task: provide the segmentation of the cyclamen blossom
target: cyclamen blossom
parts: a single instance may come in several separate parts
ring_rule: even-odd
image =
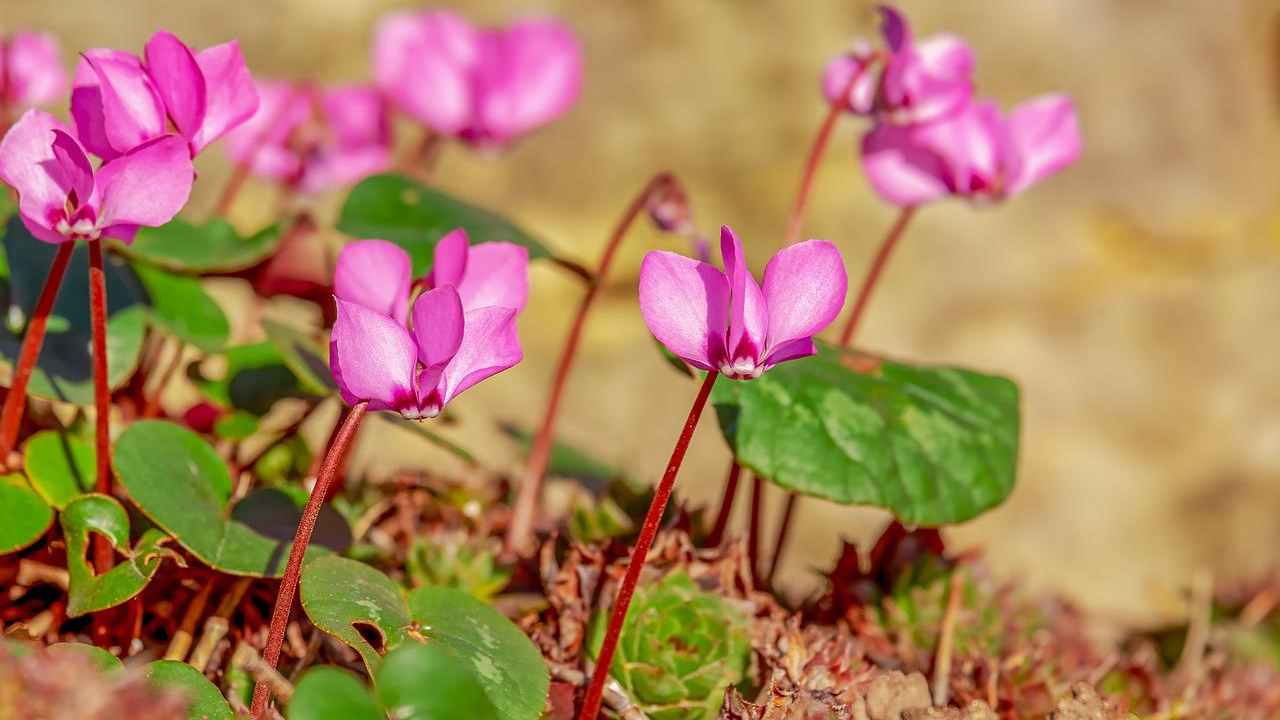
[[[142,144],[95,169],[81,144],[56,118],[42,111],[28,110],[0,141],[0,178],[18,192],[20,218],[35,237],[50,243],[113,237],[130,243],[140,226],[161,226],[173,218],[188,200],[195,172],[184,139],[174,134],[163,135]]]
[[[156,32],[145,46],[144,59],[123,51],[107,49],[86,50],[74,77],[71,108],[79,139],[89,151],[107,161],[167,132],[170,123],[188,143],[191,157],[254,114],[258,104],[257,93],[236,40],[194,52],[170,32]]]
[[[954,118],[929,124],[904,127],[881,124],[868,133],[862,141],[862,163],[872,187],[888,201],[901,206],[913,206],[951,195],[978,199],[999,200],[1015,194],[1074,162],[1081,152],[1081,140],[1074,104],[1064,95],[1048,95],[1023,103],[1006,117],[993,102],[974,102]]]
[[[833,59],[825,69],[822,82],[824,94],[829,103],[843,103],[852,113],[877,116],[880,121],[901,124],[923,123],[947,117],[961,110],[969,101],[973,92],[973,53],[967,44],[956,36],[945,34],[936,35],[917,43],[905,18],[894,7],[880,6],[885,50],[874,50],[865,42],[858,42],[852,51]]]
[[[67,75],[62,66],[58,44],[54,38],[44,33],[20,32],[0,39],[0,104],[7,108],[24,109],[47,103],[63,95],[67,88]]]
[[[251,118],[227,136],[225,144],[228,153],[237,163],[248,166],[255,174],[281,181],[305,193],[316,193],[350,184],[391,167],[392,159],[390,120],[385,100],[376,88],[358,85],[321,89],[305,84],[296,84],[280,81],[266,81],[256,84],[260,105]]]
[[[580,93],[582,70],[581,50],[575,36],[562,24],[548,20],[524,20],[505,28],[475,28],[457,15],[444,11],[393,14],[380,23],[372,50],[376,83],[401,109],[438,134],[457,137],[473,145],[501,145],[545,125],[569,109]]]
[[[453,398],[481,381],[521,362],[522,355],[515,321],[527,293],[527,253],[523,263],[488,266],[481,261],[491,256],[485,246],[508,246],[508,243],[484,243],[461,253],[463,270],[458,274],[446,270],[450,282],[438,284],[420,295],[409,309],[411,282],[411,259],[404,250],[384,240],[365,240],[347,245],[339,255],[334,285],[338,314],[331,336],[330,365],[343,399],[350,404],[368,400],[370,410],[393,410],[410,419],[434,418]],[[517,287],[526,289],[501,296],[494,290],[517,272],[521,276]],[[460,253],[456,245],[444,253],[456,261]],[[437,269],[443,269],[439,245],[436,256]],[[511,301],[519,305],[467,303]],[[504,250],[504,260],[521,255]],[[449,237],[466,239],[465,233],[454,232]]]
[[[721,249],[725,270],[671,252],[656,251],[646,254],[640,270],[639,299],[642,314],[649,330],[670,351],[693,366],[705,370],[716,370],[732,379],[752,379],[781,362],[816,354],[814,337],[836,318],[844,303],[848,282],[841,255],[833,243],[811,239],[780,250],[768,263],[760,286],[747,269],[741,242],[727,225],[721,230]]]

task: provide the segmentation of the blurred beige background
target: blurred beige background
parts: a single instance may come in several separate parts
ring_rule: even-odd
[[[1280,196],[1275,167],[1280,157],[1280,8],[1274,0],[1207,2],[1107,0],[903,2],[920,35],[945,30],[965,36],[977,51],[981,91],[1008,106],[1042,92],[1064,90],[1077,99],[1087,148],[1078,165],[1003,206],[976,208],[957,202],[930,206],[910,229],[878,292],[860,335],[868,349],[911,360],[965,365],[1011,375],[1024,389],[1023,452],[1019,485],[1006,505],[950,533],[962,545],[982,544],[999,572],[1067,591],[1090,607],[1120,616],[1175,606],[1176,591],[1202,566],[1224,579],[1273,565],[1280,540]],[[613,220],[651,173],[671,168],[690,186],[697,219],[708,231],[725,222],[738,228],[758,269],[777,246],[811,135],[824,114],[816,79],[827,58],[876,28],[869,3],[858,0],[765,3],[694,0],[634,2],[455,2],[472,19],[491,21],[542,11],[560,15],[580,33],[587,53],[586,88],[570,116],[499,158],[450,148],[436,174],[441,186],[510,214],[571,255],[593,263]],[[367,74],[367,44],[378,15],[403,3],[344,0],[230,0],[194,2],[4,0],[4,25],[50,30],[69,52],[102,45],[138,51],[153,29],[166,27],[199,46],[239,37],[255,74],[356,82]],[[589,331],[564,407],[560,435],[649,480],[659,475],[695,388],[672,374],[653,350],[633,300],[636,268],[644,250],[680,246],[645,227],[634,232]],[[517,452],[490,430],[490,416],[536,423],[555,356],[579,292],[571,281],[542,266],[522,328],[528,357],[521,366],[473,391],[456,405],[462,423],[448,432],[485,452],[492,466],[514,468]],[[845,120],[819,176],[806,234],[838,242],[854,275],[860,274],[893,214],[870,194],[854,159],[860,122]],[[834,556],[840,535],[867,542],[886,520],[882,512],[807,502],[793,544],[785,579],[799,590]],[[710,416],[703,423],[682,475],[681,490],[697,502],[717,498],[727,455]],[[376,473],[388,470],[390,442],[412,463],[443,464],[440,453],[382,425],[365,435],[356,462]],[[207,153],[191,215],[207,213],[228,169],[215,149]],[[237,220],[252,225],[273,203],[269,188],[257,186],[237,209]]]

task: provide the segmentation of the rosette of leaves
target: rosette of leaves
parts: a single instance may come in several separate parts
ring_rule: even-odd
[[[512,573],[498,564],[494,550],[468,538],[464,532],[444,532],[415,539],[407,558],[406,570],[414,587],[427,585],[448,587],[460,589],[481,600],[489,600],[507,585]]]
[[[654,584],[638,590],[631,604],[611,668],[611,674],[623,687],[635,703],[653,720],[702,720],[715,717],[719,712],[726,688],[743,681],[750,657],[749,620],[743,610],[716,594],[699,589],[684,571],[674,571]],[[608,619],[608,611],[598,614],[593,623],[590,647],[593,657],[598,653],[603,641]]]

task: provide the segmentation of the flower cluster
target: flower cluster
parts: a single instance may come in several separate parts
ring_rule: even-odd
[[[1082,148],[1074,105],[1065,95],[1051,94],[1025,102],[1006,115],[994,103],[974,97],[972,50],[960,39],[946,34],[916,42],[904,17],[892,7],[882,7],[884,47],[875,51],[865,42],[827,64],[822,84],[827,99],[854,113],[873,117],[874,125],[862,140],[862,162],[871,185],[885,200],[900,206],[914,206],[949,196],[998,201],[1017,193],[1075,161]]]

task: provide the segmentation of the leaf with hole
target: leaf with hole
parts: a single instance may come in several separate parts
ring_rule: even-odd
[[[406,639],[411,621],[401,587],[377,569],[357,561],[335,556],[318,557],[304,566],[300,583],[300,602],[308,617],[316,627],[336,637],[357,651],[371,674],[376,671],[386,650],[398,645]],[[370,642],[370,636],[378,641],[376,645]]]
[[[381,238],[397,244],[411,255],[415,277],[424,273],[431,267],[435,245],[444,234],[458,227],[466,228],[472,244],[494,241],[511,242],[528,248],[530,259],[549,258],[552,254],[539,240],[500,215],[468,203],[399,175],[384,174],[365,179],[351,191],[343,207],[338,225],[340,231],[354,238]]]
[[[287,720],[386,720],[387,714],[380,707],[364,683],[352,672],[333,666],[318,666],[307,670],[296,685],[289,700],[285,716]]]
[[[227,221],[217,217],[202,225],[196,225],[181,219],[175,219],[160,227],[142,227],[131,246],[119,246],[121,252],[156,266],[175,272],[194,273],[233,272],[251,267],[266,259],[274,252],[281,238],[280,226],[272,225],[248,237],[242,237]]]
[[[93,490],[96,474],[96,452],[93,444],[73,434],[63,431],[46,430],[37,433],[27,440],[24,450],[24,469],[31,484],[47,503],[60,510],[77,497]]]
[[[932,526],[966,521],[1003,502],[1014,486],[1019,442],[1019,391],[1009,379],[951,367],[918,367],[840,349],[819,342],[818,355],[778,365],[755,380],[718,382],[711,394],[723,434],[742,465],[787,489],[844,504],[867,504],[889,509],[905,524]]]
[[[162,545],[171,538],[163,532],[154,528],[146,530],[132,550],[128,550],[130,525],[128,515],[118,501],[111,497],[99,494],[86,494],[70,502],[59,516],[67,549],[67,560],[70,584],[68,593],[67,616],[72,618],[120,605],[140,593],[158,570],[163,560],[170,559],[183,565],[182,557]],[[126,555],[126,560],[98,576],[86,556],[89,549],[91,533],[103,537],[116,549]]]
[[[177,690],[188,698],[187,720],[235,720],[236,716],[227,701],[217,687],[200,672],[190,665],[183,662],[171,660],[160,660],[149,663],[144,669],[145,676],[152,685],[161,688]]]
[[[29,546],[43,536],[52,524],[55,512],[44,499],[32,489],[25,478],[19,474],[0,475],[0,554],[11,553]]]
[[[237,504],[231,505],[232,483],[226,464],[203,438],[179,425],[164,421],[141,421],[127,428],[114,446],[114,466],[117,477],[136,505],[151,521],[175,537],[176,541],[207,565],[230,574],[255,577],[281,577],[301,509],[280,490],[265,489],[254,492]],[[308,550],[308,557],[332,550],[342,551],[350,541],[350,532],[341,516],[326,505],[321,513],[314,538]]]
[[[150,315],[154,323],[170,334],[207,352],[216,351],[226,344],[230,331],[229,321],[216,301],[205,291],[198,278],[171,273],[142,263],[134,263],[133,268],[147,294]]]

